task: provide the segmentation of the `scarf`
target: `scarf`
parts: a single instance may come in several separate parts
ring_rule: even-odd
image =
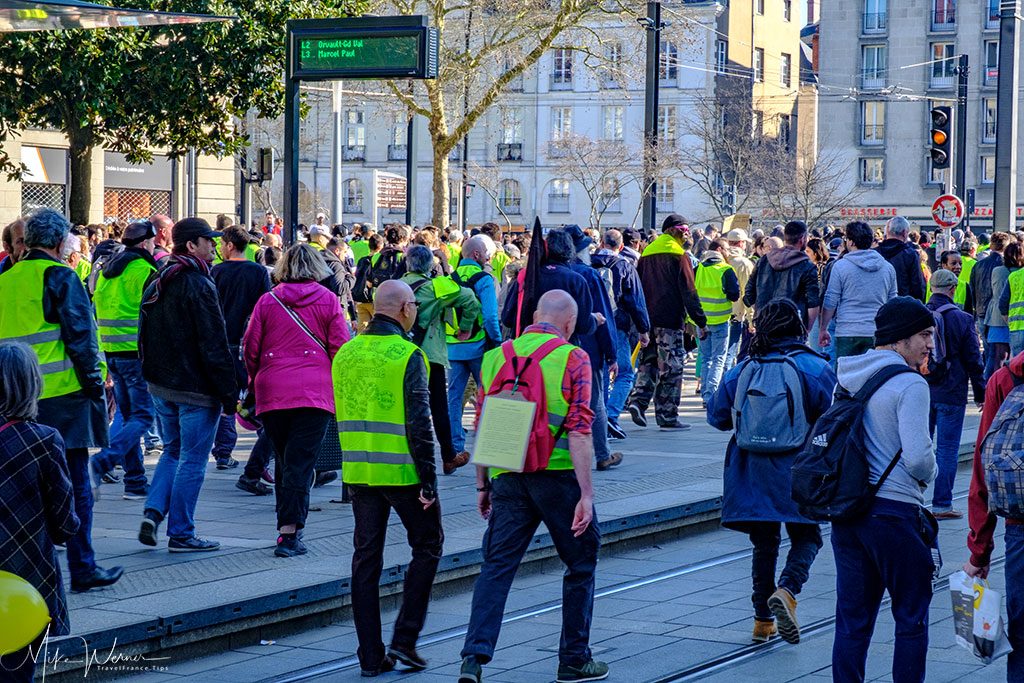
[[[172,254],[164,260],[167,265],[162,268],[152,283],[149,296],[144,299],[142,306],[150,306],[158,301],[163,287],[188,270],[195,270],[208,278],[212,278],[210,264],[203,260],[189,254]]]

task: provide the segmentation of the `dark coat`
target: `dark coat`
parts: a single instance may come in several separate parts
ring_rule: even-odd
[[[343,310],[347,312],[354,320],[354,310],[353,289],[355,285],[355,277],[345,262],[340,259],[329,248],[319,252],[332,273],[332,275],[319,283],[336,294],[339,298]]]
[[[724,470],[722,524],[728,528],[741,531],[747,531],[746,522],[760,521],[799,523],[813,523],[801,515],[791,497],[791,472],[798,450],[776,454],[759,454],[739,449],[734,435],[727,446]],[[806,352],[795,354],[795,361],[804,382],[807,416],[811,426],[831,404],[836,378],[827,360],[794,341],[778,346],[780,351],[804,348]],[[734,402],[739,375],[746,363],[742,362],[725,374],[707,409],[707,420],[711,426],[722,431],[733,429],[731,408]]]
[[[996,252],[989,252],[988,256],[979,260],[971,271],[970,284],[974,297],[974,309],[977,313],[979,319],[984,322],[993,292],[992,287],[992,274],[995,269],[1003,265],[1002,255]]]
[[[808,324],[808,310],[820,307],[822,299],[817,268],[803,251],[788,246],[780,249],[775,249],[756,261],[754,271],[748,280],[743,298],[744,305],[760,309],[773,299],[784,298],[791,300],[800,309],[804,322]]]
[[[968,381],[971,385],[975,402],[980,403],[984,401],[985,385],[983,377],[984,366],[979,349],[979,340],[972,316],[956,308],[942,313],[946,348],[946,357],[949,362],[948,370],[940,381],[934,383],[929,381],[930,396],[932,405],[937,403],[966,406],[968,395]],[[942,294],[933,294],[926,306],[933,312],[944,305],[953,303],[952,299]]]
[[[640,256],[637,269],[648,308],[648,312],[651,326],[674,330],[681,330],[685,321],[688,316],[699,327],[706,326],[706,317],[701,306],[694,282],[694,268],[688,255],[679,256],[668,253],[657,253]]]
[[[592,335],[580,335],[578,345],[587,352],[594,370],[600,370],[615,362],[617,334],[612,307],[604,281],[593,267],[579,262],[574,262],[569,266],[572,270],[582,276],[587,284],[592,304],[592,312],[603,314],[606,323],[597,326]]]
[[[591,262],[594,268],[608,267],[612,274],[613,293],[617,302],[614,317],[616,328],[620,331],[645,333],[650,331],[650,322],[642,284],[634,264],[624,256],[605,250],[599,250],[591,256]]]
[[[0,569],[17,575],[32,584],[44,598],[51,616],[50,636],[68,635],[70,624],[60,568],[53,543],[64,543],[78,531],[80,522],[74,511],[73,492],[64,453],[64,442],[56,430],[38,423],[17,422],[0,431],[0,520]]]
[[[914,244],[908,241],[904,243],[897,239],[891,238],[883,241],[876,249],[894,268],[896,273],[897,292],[899,296],[910,296],[917,299],[923,303],[925,301],[926,285],[924,275],[921,268],[921,261],[917,249]]]
[[[586,280],[563,262],[550,260],[541,267],[540,284],[534,303],[546,292],[557,289],[565,290],[577,303],[579,312],[575,330],[570,342],[578,346],[582,337],[593,334],[597,328],[596,321],[589,313],[594,310],[592,300]],[[502,326],[515,330],[517,317],[519,284],[518,279],[512,281],[501,312],[500,321]],[[532,323],[535,310],[525,303],[522,313],[523,328]]]

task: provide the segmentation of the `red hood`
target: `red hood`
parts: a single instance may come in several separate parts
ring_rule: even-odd
[[[1009,365],[1010,372],[1017,377],[1024,377],[1024,351],[1010,360]]]

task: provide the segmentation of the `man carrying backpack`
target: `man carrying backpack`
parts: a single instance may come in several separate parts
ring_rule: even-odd
[[[703,364],[700,370],[702,399],[706,408],[719,385],[725,368],[730,336],[730,320],[734,303],[740,299],[740,287],[736,273],[726,260],[729,246],[725,240],[713,238],[705,250],[700,264],[695,273],[695,284],[702,308],[707,318],[707,334],[698,341]]]
[[[563,578],[562,609],[563,626],[556,680],[560,683],[601,680],[608,675],[608,665],[594,660],[589,647],[599,535],[594,514],[590,467],[593,456],[591,433],[592,412],[590,408],[591,374],[589,357],[582,349],[562,341],[570,337],[576,326],[577,304],[564,290],[551,290],[539,298],[534,322],[517,339],[487,353],[483,363],[484,391],[479,392],[478,407],[509,373],[505,352],[538,358],[544,385],[561,391],[532,390],[543,397],[545,405],[537,405],[538,414],[561,419],[549,422],[550,436],[543,452],[535,448],[528,449],[523,472],[497,472],[489,479],[487,468],[477,468],[478,508],[488,525],[483,544],[484,562],[474,588],[470,620],[462,653],[459,683],[482,683],[482,669],[493,657],[507,597],[514,576],[533,535],[543,521],[567,570]],[[530,439],[534,446],[542,440]]]
[[[926,380],[914,371],[928,361],[933,345],[934,318],[931,311],[913,297],[899,296],[881,306],[875,318],[875,348],[863,354],[838,359],[838,379],[842,389],[855,394],[880,373],[900,372],[883,383],[867,400],[863,409],[863,444],[867,453],[869,483],[880,484],[865,513],[850,520],[833,522],[831,535],[837,573],[837,619],[832,661],[835,682],[863,681],[868,650],[884,591],[889,590],[895,624],[895,642],[892,673],[895,682],[924,681],[928,648],[928,622],[933,576],[938,568],[934,555],[938,526],[924,507],[924,489],[936,478],[937,468],[928,426],[930,394]]]
[[[953,298],[958,287],[959,277],[950,270],[941,269],[934,272],[930,279],[932,295],[927,305],[936,320],[936,341],[926,377],[930,391],[930,428],[934,435],[938,471],[933,490],[932,511],[938,520],[963,518],[963,513],[952,508],[952,494],[958,463],[959,449],[966,409],[968,383],[972,386],[975,403],[982,403],[984,396],[983,365],[973,318],[958,307]]]
[[[801,515],[791,497],[791,468],[811,426],[831,403],[836,379],[826,359],[805,346],[806,333],[798,307],[787,299],[774,300],[758,310],[754,320],[756,331],[750,345],[750,356],[728,372],[710,399],[707,416],[710,425],[723,431],[736,430],[728,446],[725,463],[722,526],[748,534],[754,547],[752,570],[754,621],[752,641],[764,643],[778,632],[787,642],[799,643],[799,628],[796,618],[796,598],[808,577],[809,569],[822,544],[818,525]],[[792,543],[780,579],[776,584],[776,568],[783,524]]]

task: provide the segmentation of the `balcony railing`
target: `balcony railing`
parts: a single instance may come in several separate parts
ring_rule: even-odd
[[[885,133],[885,124],[865,124],[863,127],[861,144],[869,146],[884,145]]]
[[[343,148],[343,160],[348,161],[365,161],[365,145],[348,145]]]
[[[1000,13],[999,0],[989,0],[988,7],[988,12],[986,18],[985,29],[995,29],[999,27],[1000,19]]]
[[[573,90],[573,78],[571,73],[557,72],[550,74],[550,85],[549,89],[553,91],[558,90]]]
[[[939,76],[933,74],[930,78],[929,87],[935,89],[945,89],[954,87],[957,77],[954,75],[945,75]]]
[[[994,143],[996,140],[996,121],[986,121],[984,126],[983,137],[983,143]]]
[[[998,65],[988,65],[984,68],[983,75],[983,84],[987,86],[994,86],[998,84],[998,76],[999,74]]]
[[[402,145],[390,144],[388,147],[388,160],[392,161],[401,160],[406,160],[408,157],[407,145],[403,144]]]
[[[862,28],[864,34],[874,34],[885,33],[887,30],[887,12],[877,12],[875,13],[867,13],[863,14],[863,19]]]
[[[886,79],[884,70],[878,69],[862,70],[861,77],[861,85],[863,89],[880,89],[886,87]]]
[[[521,198],[504,198],[500,200],[500,205],[503,212],[509,215],[521,215]]]
[[[949,32],[956,31],[956,10],[952,8],[935,10],[931,14],[931,30],[935,32]]]
[[[517,162],[522,161],[522,143],[498,143],[497,148],[497,161],[506,161]]]
[[[345,214],[362,214],[363,210],[362,206],[362,200],[354,201],[349,200],[345,202],[344,209]]]
[[[570,213],[570,195],[566,194],[549,194],[548,201],[549,213]]]

